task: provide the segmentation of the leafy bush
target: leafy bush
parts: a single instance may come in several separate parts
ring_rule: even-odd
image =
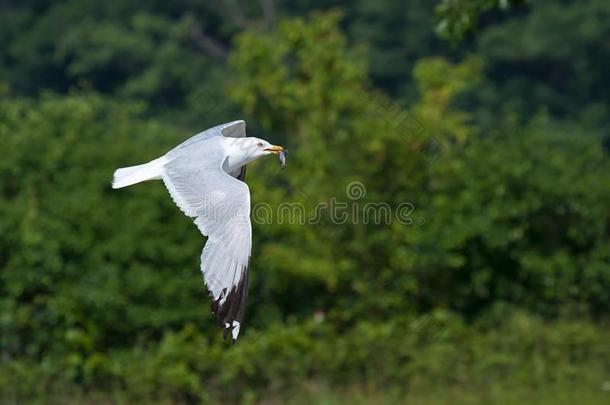
[[[328,214],[314,226],[276,226],[260,230],[272,234],[265,246],[266,284],[275,284],[270,278],[284,273],[304,279],[299,289],[308,289],[302,296],[318,298],[309,307],[330,311],[337,321],[376,317],[384,320],[402,312],[452,308],[470,317],[508,303],[550,317],[565,311],[603,316],[610,308],[606,293],[610,287],[609,251],[610,160],[596,137],[567,135],[542,117],[521,128],[505,118],[494,132],[483,132],[472,123],[472,115],[453,106],[457,96],[481,82],[481,60],[469,59],[455,65],[438,58],[421,60],[413,71],[420,91],[420,100],[408,110],[392,103],[367,88],[362,58],[348,49],[337,27],[337,14],[327,14],[306,23],[299,19],[279,26],[277,32],[266,34],[245,34],[239,38],[233,63],[241,78],[234,93],[235,100],[262,123],[269,132],[285,134],[293,153],[287,190],[271,192],[278,184],[254,184],[272,197],[274,205],[288,200],[312,209],[320,201],[330,206],[333,198],[349,204],[350,220],[342,224]],[[415,207],[406,222],[393,219],[388,227],[362,220],[365,204],[385,203],[395,212],[405,201]],[[367,190],[360,198],[352,198],[344,192],[355,180]],[[280,307],[293,309],[287,301]]]
[[[253,203],[265,203],[277,213],[281,203],[299,203],[310,220],[321,204],[346,203],[347,222],[328,209],[314,223],[273,219],[268,223],[255,222],[250,302],[244,332],[236,346],[224,346],[208,312],[209,304],[198,269],[201,235],[173,204],[161,185],[148,183],[116,192],[109,189],[113,169],[154,159],[193,133],[148,117],[147,106],[91,94],[44,95],[38,99],[3,99],[0,103],[0,293],[1,356],[0,389],[4,400],[52,397],[57,399],[185,402],[277,398],[307,389],[307,383],[339,388],[362,387],[406,393],[421,392],[432,386],[462,387],[523,386],[577,382],[582,387],[599,386],[607,374],[609,289],[610,170],[607,152],[594,135],[571,136],[543,117],[523,126],[509,116],[497,118],[499,131],[477,126],[472,113],[457,107],[460,96],[485,84],[483,62],[475,56],[453,64],[441,58],[418,60],[413,74],[420,96],[408,108],[376,91],[368,81],[365,55],[351,46],[338,28],[340,14],[331,13],[283,22],[270,32],[246,32],[238,37],[231,63],[237,80],[230,90],[232,101],[254,118],[248,132],[288,144],[292,156],[285,175],[271,162],[255,162],[249,176]],[[368,206],[383,203],[393,212],[390,221],[363,220]],[[396,216],[404,203],[408,209],[402,219]]]
[[[386,323],[363,322],[351,329],[340,333],[330,323],[311,321],[290,325],[277,325],[264,331],[250,332],[249,338],[232,347],[210,342],[191,323],[177,332],[167,332],[158,343],[141,345],[128,351],[111,351],[108,356],[90,357],[88,374],[78,388],[66,376],[60,360],[50,357],[38,366],[24,359],[8,362],[0,377],[6,397],[30,398],[49,394],[48,390],[70,387],[63,395],[95,399],[97,390],[104,390],[104,396],[132,402],[165,400],[173,402],[254,400],[269,397],[285,398],[308,389],[312,384],[331,387],[367,387],[368,391],[390,390],[400,397],[442,388],[450,390],[456,387],[477,387],[482,391],[492,387],[506,389],[572,385],[599,390],[609,370],[607,364],[609,332],[584,321],[544,322],[539,318],[516,312],[512,313],[500,328],[470,328],[452,313],[436,312],[425,317],[396,319]]]

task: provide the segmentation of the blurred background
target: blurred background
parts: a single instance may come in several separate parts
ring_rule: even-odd
[[[610,1],[409,0],[261,0],[91,1],[4,0],[0,5],[0,403],[322,403],[610,403]],[[211,315],[198,264],[203,241],[195,226],[176,208],[160,182],[150,182],[115,192],[109,187],[114,168],[150,161],[204,128],[243,117],[250,133],[291,149],[286,171],[270,158],[253,163],[247,171],[253,202],[276,209],[283,202],[302,204],[309,218],[321,202],[345,201],[352,216],[342,223],[324,213],[318,221],[255,221],[246,323],[236,345],[224,343]],[[357,221],[368,203],[411,207],[400,221]],[[349,196],[345,187],[358,183],[360,194]]]

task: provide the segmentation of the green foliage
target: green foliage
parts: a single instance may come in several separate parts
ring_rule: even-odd
[[[525,121],[529,119],[543,108],[565,125],[575,124],[580,129],[585,128],[592,134],[598,133],[607,134],[609,112],[607,98],[610,88],[607,73],[610,69],[610,51],[605,44],[610,28],[610,3],[604,0],[594,0],[558,3],[550,0],[532,1],[530,13],[522,17],[509,20],[485,30],[477,39],[479,52],[484,58],[491,61],[488,69],[493,91],[485,94],[483,102],[496,104],[500,95],[506,108],[515,113]]]
[[[462,40],[465,35],[476,28],[480,15],[490,10],[497,8],[505,10],[509,8],[529,3],[529,0],[443,0],[436,6],[436,11],[440,18],[436,28],[437,32],[443,37],[451,41],[456,42]]]
[[[297,20],[278,26],[278,32],[265,35],[246,34],[238,39],[233,64],[240,74],[233,95],[248,113],[255,115],[269,132],[285,134],[288,146],[296,151],[292,156],[288,190],[272,193],[272,205],[277,206],[282,200],[297,203],[307,208],[307,218],[312,218],[319,203],[331,205],[333,200],[351,203],[348,211],[358,210],[356,216],[362,216],[363,203],[384,201],[395,207],[406,195],[404,186],[413,187],[418,177],[415,173],[425,156],[415,152],[424,142],[421,125],[407,112],[377,92],[367,89],[362,58],[341,46],[345,40],[336,27],[338,14],[330,14],[313,19],[310,24]],[[270,258],[264,263],[280,275],[285,274],[297,284],[298,277],[304,277],[303,296],[320,297],[299,309],[310,312],[321,306],[325,311],[329,304],[337,317],[350,319],[362,311],[369,312],[403,298],[385,294],[373,298],[396,273],[385,261],[391,230],[376,226],[368,226],[355,218],[340,225],[327,211],[318,223],[307,226],[297,224],[266,228],[258,232],[270,233],[271,242],[263,248]],[[367,189],[363,201],[350,201],[344,193],[351,181],[362,181]],[[384,189],[378,186],[387,183],[386,174],[399,170],[405,175]],[[301,263],[284,259],[295,256],[316,258],[313,262],[305,260]],[[252,189],[276,188],[274,184],[255,184]],[[380,250],[373,261],[369,252],[373,247]],[[322,294],[320,282],[325,285],[326,294]]]
[[[294,278],[317,279],[326,284],[326,296],[316,304],[344,321],[376,313],[382,317],[405,311],[436,306],[455,308],[468,315],[508,302],[550,315],[574,304],[582,311],[601,314],[609,308],[604,292],[610,287],[608,275],[608,207],[609,161],[600,144],[593,140],[550,135],[551,127],[540,124],[481,136],[468,113],[452,109],[452,100],[461,92],[475,85],[480,79],[481,64],[475,58],[454,66],[441,59],[422,60],[414,70],[421,96],[410,112],[392,105],[372,91],[362,81],[362,61],[337,47],[342,42],[340,34],[332,28],[338,17],[334,14],[316,17],[308,26],[299,20],[279,26],[277,34],[241,36],[233,62],[241,77],[233,96],[271,132],[286,133],[289,146],[294,147],[288,193],[277,194],[274,205],[286,200],[307,206],[313,201],[331,203],[332,197],[350,203],[351,221],[338,225],[331,217],[314,226],[292,226],[273,234],[267,265]],[[408,224],[394,223],[386,227],[360,221],[365,203],[384,202],[394,209],[408,201],[416,207]],[[355,201],[342,194],[353,179],[366,186],[366,195]],[[289,257],[297,255],[316,258],[314,262],[304,261],[302,271]],[[320,286],[312,282],[306,296],[322,297]]]
[[[64,2],[52,2],[39,8],[23,3],[18,6],[10,7],[0,15],[0,25],[5,28],[0,40],[0,74],[18,94],[37,94],[45,88],[63,92],[76,88],[91,89],[119,98],[144,102],[150,115],[200,125],[211,125],[232,112],[231,107],[221,93],[226,79],[221,62],[216,58],[196,49],[193,30],[213,19],[208,6],[193,7],[187,12],[181,2],[149,2],[144,8],[138,1],[104,2],[85,2],[73,0]]]
[[[425,214],[430,220],[424,229],[421,248],[434,253],[429,256],[419,255],[419,287],[430,291],[429,305],[443,305],[437,291],[448,291],[446,305],[466,313],[479,310],[492,302],[512,302],[548,315],[555,315],[569,307],[577,311],[589,311],[601,315],[607,311],[610,304],[606,292],[610,287],[608,236],[610,193],[609,161],[607,156],[598,144],[589,140],[557,135],[550,137],[548,126],[534,125],[516,134],[502,132],[451,150],[434,164],[425,203]]]
[[[185,252],[196,252],[202,247],[198,235],[176,211],[160,188],[147,186],[121,193],[111,192],[110,181],[113,170],[120,165],[149,160],[181,139],[176,130],[154,122],[145,122],[137,119],[137,109],[91,96],[60,98],[49,96],[36,103],[18,100],[5,101],[0,104],[0,142],[3,146],[0,156],[0,264],[3,355],[9,358],[22,356],[40,358],[52,353],[60,354],[67,367],[66,373],[78,379],[108,347],[128,347],[140,339],[158,335],[166,328],[191,320],[206,318],[206,302],[197,269],[197,256]],[[161,229],[163,238],[149,238]]]
[[[40,399],[61,402],[139,402],[290,401],[314,388],[388,394],[388,403],[407,396],[437,403],[468,395],[486,403],[507,398],[534,402],[540,385],[602,399],[608,368],[610,265],[610,161],[601,139],[607,121],[605,40],[607,2],[596,0],[553,7],[557,2],[542,0],[505,20],[483,21],[476,41],[449,52],[432,37],[433,3],[412,1],[406,11],[399,1],[356,2],[344,9],[281,20],[276,24],[254,22],[238,33],[235,22],[257,15],[255,10],[237,5],[229,14],[201,2],[83,2],[70,0],[52,3],[29,1],[2,8],[0,44],[0,311],[0,402]],[[242,335],[236,346],[224,345],[213,323],[199,270],[200,234],[172,203],[158,182],[113,192],[109,184],[113,169],[155,158],[199,129],[231,119],[246,114],[249,133],[289,146],[291,159],[284,173],[270,161],[253,163],[248,175],[255,215],[249,308]],[[470,28],[459,15],[476,15],[503,2],[443,2],[457,22],[450,31],[457,35]],[[197,28],[221,45],[234,41],[228,64],[197,46]],[[278,14],[296,14],[302,9],[331,7],[335,2],[321,1],[279,2]],[[280,214],[284,203],[305,209],[290,219]],[[255,213],[260,202],[272,210],[265,223]],[[197,129],[180,129],[193,122]]]
[[[129,351],[112,352],[103,368],[93,368],[85,382],[103,381],[86,394],[70,384],[63,395],[73,398],[95,398],[95,389],[105,389],[116,401],[145,402],[165,400],[169,402],[251,401],[268,397],[290,398],[291,393],[307,390],[311,385],[361,387],[370,392],[383,387],[393,387],[393,392],[399,399],[409,395],[419,396],[441,387],[451,392],[459,387],[472,387],[484,395],[493,395],[493,390],[509,391],[517,387],[534,392],[542,386],[555,386],[599,392],[608,371],[608,331],[599,329],[584,321],[546,323],[537,318],[516,313],[507,318],[501,328],[470,328],[449,313],[438,312],[416,319],[396,319],[388,323],[364,322],[339,335],[329,323],[305,322],[295,325],[277,325],[262,333],[250,334],[249,338],[230,348],[208,343],[192,325],[186,325],[182,330],[166,333],[158,343],[138,347]],[[45,394],[40,386],[54,386],[66,376],[56,364],[47,361],[45,372],[31,375],[29,370],[42,370],[22,361],[7,362],[0,375],[0,381],[7,383],[6,397],[31,398],[34,393]]]

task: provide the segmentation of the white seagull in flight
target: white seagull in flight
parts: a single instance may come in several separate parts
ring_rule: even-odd
[[[213,301],[211,306],[219,324],[224,330],[224,337],[231,336],[234,343],[237,339],[244,316],[247,297],[249,259],[251,254],[252,234],[250,219],[250,192],[245,180],[246,164],[268,154],[278,155],[283,168],[286,162],[286,151],[283,147],[272,145],[267,141],[252,137],[246,137],[244,120],[239,120],[217,126],[196,135],[171,150],[163,156],[141,165],[115,170],[112,187],[117,189],[148,180],[159,179],[163,181],[175,203],[185,215],[192,217],[202,234],[209,236],[201,254],[201,268],[206,286]]]

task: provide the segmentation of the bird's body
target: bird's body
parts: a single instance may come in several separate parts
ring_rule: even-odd
[[[175,203],[185,215],[192,217],[199,230],[208,238],[201,255],[201,270],[204,276],[204,280],[212,299],[212,310],[217,316],[219,325],[224,328],[225,338],[230,333],[234,342],[237,338],[244,315],[248,283],[248,266],[252,243],[252,234],[250,220],[250,195],[248,186],[244,181],[246,164],[264,155],[284,153],[283,148],[272,145],[262,139],[245,137],[245,121],[234,121],[207,130],[190,138],[161,157],[142,165],[118,169],[114,174],[113,188],[121,188],[144,181],[158,179],[163,181]]]

